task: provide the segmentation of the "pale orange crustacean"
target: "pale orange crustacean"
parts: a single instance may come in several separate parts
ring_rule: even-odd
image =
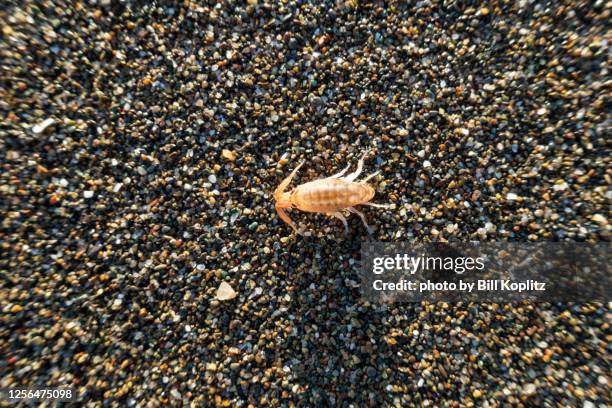
[[[366,182],[380,172],[375,172],[361,181],[355,181],[362,171],[364,160],[369,150],[359,159],[356,171],[346,176],[343,175],[348,171],[350,164],[341,172],[326,178],[315,180],[298,186],[290,192],[284,192],[299,169],[304,164],[304,160],[297,166],[287,178],[283,180],[274,193],[275,202],[275,208],[281,219],[291,226],[298,234],[303,235],[303,231],[297,227],[285,211],[285,209],[293,208],[308,212],[323,213],[340,219],[345,227],[345,232],[349,232],[346,218],[342,215],[341,211],[346,210],[359,216],[369,233],[373,233],[371,227],[367,224],[364,214],[355,208],[356,205],[366,205],[386,208],[387,206],[368,202],[376,195],[374,189]]]

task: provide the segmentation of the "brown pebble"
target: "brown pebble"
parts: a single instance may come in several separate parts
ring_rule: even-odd
[[[223,149],[222,152],[222,157],[232,162],[236,160],[236,154],[232,151],[228,149]]]

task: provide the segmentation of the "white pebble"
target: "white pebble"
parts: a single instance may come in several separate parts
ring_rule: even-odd
[[[607,224],[608,226],[608,220],[603,215],[599,214],[593,214],[593,217],[591,217],[591,220],[594,221],[603,227],[605,227]]]
[[[423,167],[426,168],[430,168],[431,166],[431,165],[430,161],[427,160],[423,162]]]
[[[421,149],[423,150],[421,150],[417,152],[417,156],[420,158],[423,158],[425,155],[425,150]]]
[[[111,304],[111,310],[116,311],[121,309],[122,303],[122,299],[115,299],[113,302],[112,306]]]
[[[463,136],[469,136],[470,132],[469,133],[469,129],[465,128],[460,128],[456,131]]]
[[[83,192],[83,197],[87,199],[92,198],[94,196],[94,192],[90,190],[87,190]]]
[[[229,284],[225,282],[222,282],[217,290],[216,297],[217,300],[230,300],[236,297],[238,295],[237,294],[234,290]]]
[[[527,395],[532,395],[536,393],[537,389],[536,385],[532,383],[531,383],[524,385],[524,393]]]
[[[484,90],[489,91],[494,91],[496,88],[494,84],[485,84],[483,87]]]
[[[518,199],[518,195],[514,193],[508,193],[506,197],[508,201],[514,201]]]
[[[116,183],[113,188],[113,192],[117,193],[118,192],[120,191],[123,185],[123,183]]]
[[[211,174],[210,176],[209,174],[208,181],[213,184],[216,183],[217,179],[215,175],[213,174]]]

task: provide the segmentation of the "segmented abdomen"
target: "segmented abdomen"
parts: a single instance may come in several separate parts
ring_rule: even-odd
[[[291,201],[298,209],[308,212],[314,212],[329,213],[338,211],[342,209],[367,202],[372,199],[375,193],[373,189],[369,185],[345,181],[340,179],[324,179],[313,181],[299,186],[291,193]]]

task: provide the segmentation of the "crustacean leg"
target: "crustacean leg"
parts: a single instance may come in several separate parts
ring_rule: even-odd
[[[349,208],[345,208],[350,212],[353,213],[359,216],[365,227],[368,233],[368,234],[372,234],[373,232],[372,228],[368,225],[364,214],[355,208],[353,207],[347,207]]]
[[[359,182],[359,183],[363,184],[367,183],[367,181],[376,176],[380,173],[380,171],[376,171],[376,172],[368,176],[364,179]]]
[[[364,161],[365,158],[370,151],[371,150],[367,150],[359,160],[358,163],[356,171],[343,178],[345,180],[351,182],[355,180],[361,173],[363,169]]]
[[[338,219],[343,223],[345,230],[345,234],[348,234],[348,224],[346,219],[342,214],[341,212],[333,212],[335,213],[330,213],[330,215]]]
[[[350,167],[350,164],[349,164],[340,172],[329,177],[327,178],[340,178],[347,172]]]
[[[391,205],[389,204],[379,204],[367,202],[366,203],[362,203],[361,205],[365,205],[374,207],[379,208],[386,208],[384,209],[390,208]]]

